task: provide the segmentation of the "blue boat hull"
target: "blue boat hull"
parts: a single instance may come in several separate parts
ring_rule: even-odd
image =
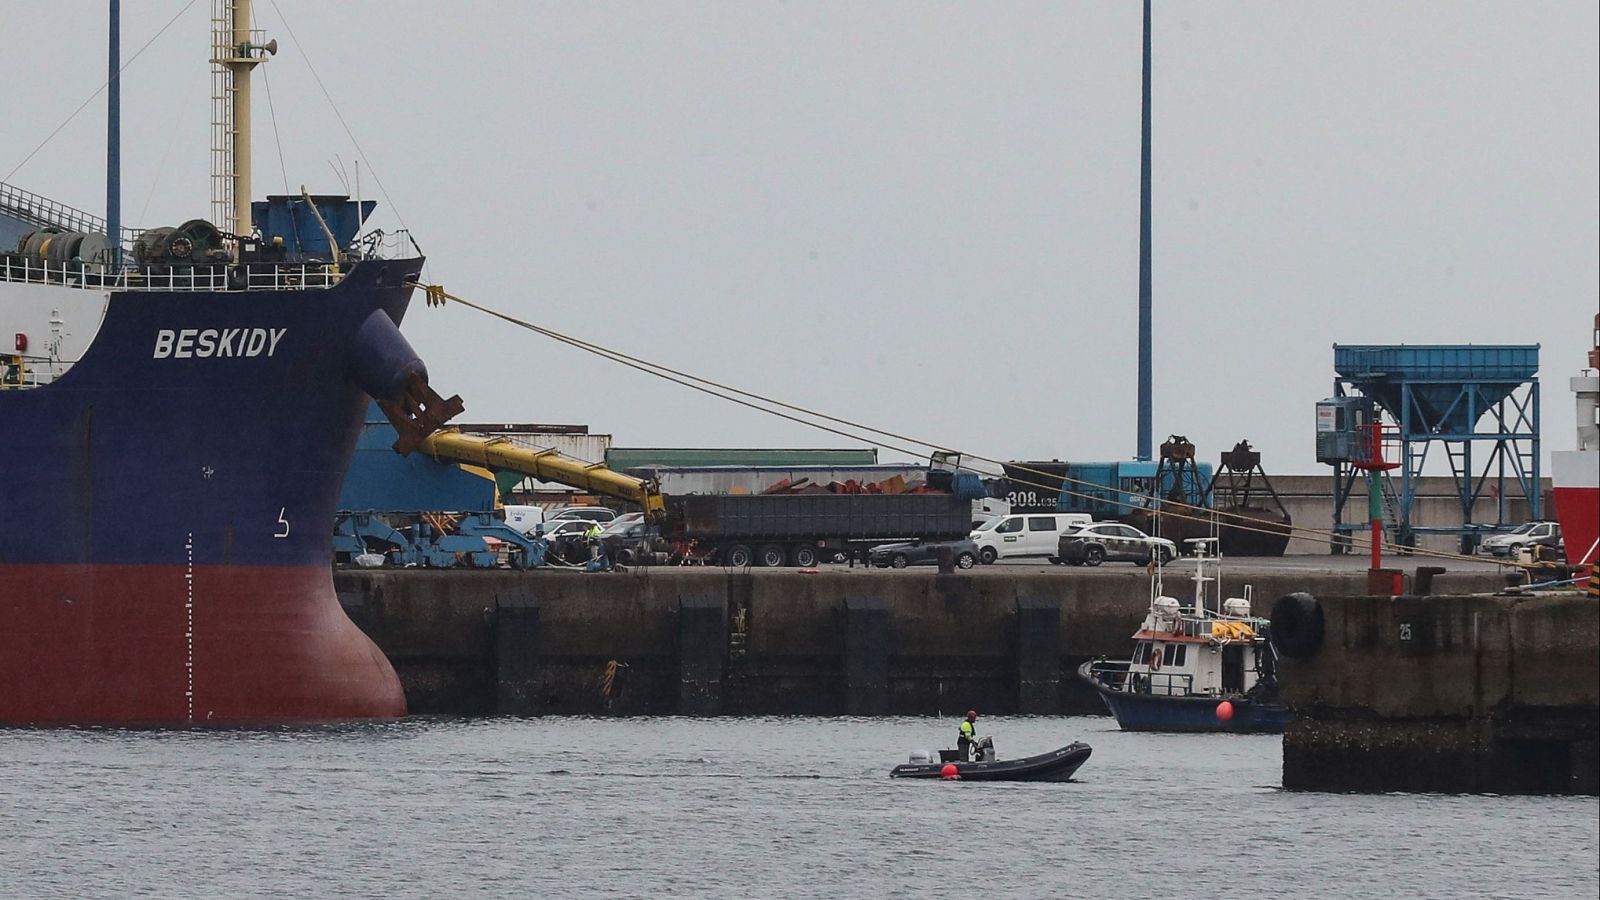
[[[1089,674],[1087,662],[1080,670],[1080,676],[1093,686],[1123,731],[1281,733],[1295,717],[1293,710],[1278,704],[1257,703],[1241,698],[1228,698],[1234,713],[1226,722],[1218,717],[1217,709],[1222,698],[1153,695],[1110,689]]]

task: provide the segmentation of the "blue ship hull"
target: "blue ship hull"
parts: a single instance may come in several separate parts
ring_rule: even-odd
[[[422,260],[365,260],[333,288],[252,292],[122,292],[111,295],[100,330],[82,357],[55,384],[0,393],[0,503],[12,525],[0,547],[0,723],[95,724],[271,723],[404,715],[404,699],[391,666],[340,610],[330,582],[331,530],[340,487],[370,396],[393,399],[425,368],[397,330]]]
[[[1270,733],[1281,733],[1296,716],[1292,710],[1282,705],[1253,702],[1243,698],[1227,698],[1234,709],[1232,717],[1225,722],[1217,716],[1218,704],[1225,698],[1157,695],[1110,689],[1087,673],[1087,662],[1079,675],[1092,685],[1122,730],[1134,731]]]

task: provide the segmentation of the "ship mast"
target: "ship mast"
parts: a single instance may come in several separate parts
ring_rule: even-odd
[[[251,194],[251,70],[277,51],[277,41],[263,42],[264,32],[250,28],[252,0],[212,0],[212,69],[211,214],[215,224],[223,231],[235,235],[248,235],[252,229],[250,212]]]

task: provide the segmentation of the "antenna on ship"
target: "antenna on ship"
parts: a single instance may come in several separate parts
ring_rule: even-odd
[[[251,233],[251,70],[278,50],[276,40],[264,41],[264,31],[251,28],[251,0],[212,0],[212,130],[211,149],[212,217],[222,231],[237,236]]]

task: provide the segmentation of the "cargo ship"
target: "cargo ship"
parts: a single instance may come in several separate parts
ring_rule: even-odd
[[[8,339],[0,360],[0,498],[9,523],[0,545],[0,723],[15,725],[267,725],[403,716],[406,702],[393,669],[375,645],[345,616],[334,594],[329,556],[336,498],[371,396],[379,400],[407,443],[415,443],[461,404],[442,400],[427,385],[426,368],[398,330],[423,261],[408,235],[357,234],[372,206],[341,196],[276,196],[251,204],[248,183],[249,71],[277,49],[250,28],[247,0],[214,0],[211,52],[223,116],[223,154],[213,153],[213,219],[139,231],[120,229],[112,191],[106,221],[13,186],[0,184],[0,331]],[[109,133],[117,134],[114,76]]]
[[[1600,552],[1600,313],[1594,321],[1593,347],[1588,353],[1587,368],[1569,381],[1576,402],[1577,448],[1571,451],[1552,452],[1552,486],[1557,518],[1560,524],[1568,563],[1575,566],[1595,566]]]

